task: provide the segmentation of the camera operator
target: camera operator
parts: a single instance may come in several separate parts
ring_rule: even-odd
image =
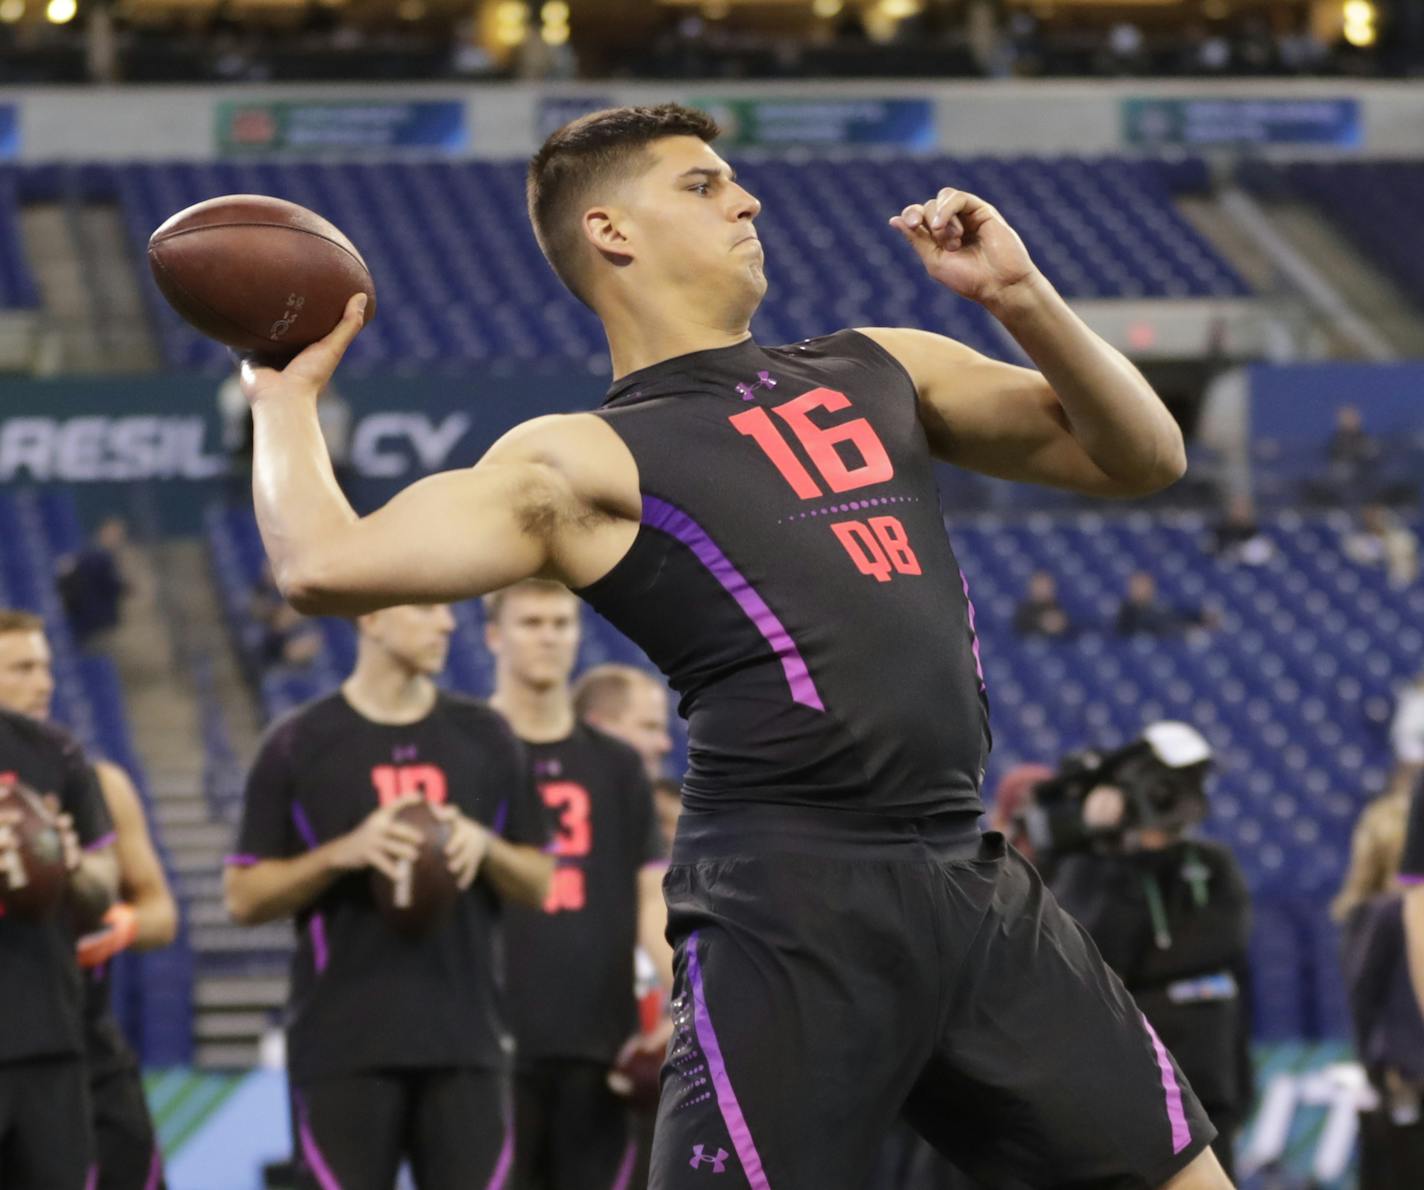
[[[1230,850],[1192,834],[1207,812],[1205,783],[1212,761],[1210,745],[1195,729],[1184,723],[1163,722],[1150,725],[1137,741],[1113,753],[1082,753],[1066,758],[1057,775],[1039,786],[1023,819],[1059,903],[1085,927],[1181,1067],[1218,1130],[1217,1155],[1230,1177],[1234,1134],[1248,1111],[1252,1092],[1245,997],[1250,909],[1244,878]]]

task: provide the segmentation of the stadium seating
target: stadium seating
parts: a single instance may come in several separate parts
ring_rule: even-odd
[[[1276,164],[1252,158],[1238,166],[1237,178],[1243,185],[1265,199],[1296,199],[1312,203],[1331,224],[1340,228],[1374,263],[1397,281],[1415,300],[1424,304],[1424,245],[1418,233],[1420,209],[1424,209],[1424,160],[1310,161]]]
[[[1047,274],[1071,297],[1169,297],[1243,294],[1245,284],[1172,206],[1172,193],[1205,188],[1206,169],[1196,158],[1174,163],[1116,158],[990,158],[739,162],[741,177],[766,205],[759,222],[773,284],[755,327],[764,342],[793,341],[817,330],[888,322],[943,330],[990,354],[1003,355],[1007,345],[989,315],[929,280],[884,221],[913,197],[930,197],[948,178],[995,201],[1024,237]],[[150,232],[170,214],[196,201],[225,193],[265,192],[296,201],[327,215],[352,237],[368,259],[381,299],[380,316],[356,343],[349,358],[353,371],[417,371],[492,366],[605,368],[605,343],[597,320],[561,288],[538,252],[526,218],[522,163],[332,163],[220,162],[16,167],[0,173],[0,304],[33,304],[33,285],[16,250],[12,254],[14,199],[52,199],[64,193],[121,204],[136,262],[142,262]],[[174,368],[220,371],[229,366],[225,351],[188,329],[147,285],[165,357]]]
[[[15,170],[11,168],[0,168],[0,310],[37,308],[40,304],[39,290],[24,254],[20,230],[19,207],[19,189]]]
[[[1337,514],[1284,514],[1263,525],[1278,553],[1270,564],[1256,567],[1225,564],[1208,552],[1209,527],[1200,515],[1038,515],[1027,518],[976,516],[951,525],[951,535],[974,596],[996,738],[985,789],[992,792],[1000,774],[1023,760],[1050,762],[1083,744],[1118,745],[1156,718],[1181,718],[1200,726],[1219,754],[1208,832],[1233,846],[1263,907],[1255,944],[1258,1019],[1282,1036],[1330,1034],[1343,1030],[1343,1007],[1324,904],[1342,878],[1353,821],[1365,800],[1382,787],[1390,760],[1388,733],[1396,686],[1414,672],[1424,651],[1424,588],[1392,590],[1381,573],[1347,561],[1339,547],[1350,521]],[[1119,637],[1111,628],[1128,574],[1140,568],[1155,574],[1163,601],[1183,609],[1215,607],[1222,627],[1168,638]],[[261,545],[248,510],[211,509],[208,522],[215,567],[242,637],[241,609],[261,563]],[[269,671],[261,681],[268,713],[278,713],[334,685],[353,660],[351,626],[330,620],[323,657],[308,671]],[[1057,575],[1062,602],[1079,631],[1068,641],[1018,638],[1010,623],[1030,573],[1040,568]],[[453,685],[477,694],[488,693],[491,669],[480,641],[478,608],[461,605],[448,676]],[[589,615],[581,664],[613,659],[647,664],[610,626]]]

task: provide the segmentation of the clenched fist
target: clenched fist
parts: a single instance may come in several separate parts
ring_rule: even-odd
[[[1014,286],[1033,279],[1038,273],[1023,243],[996,208],[974,194],[945,187],[930,201],[909,205],[888,222],[901,233],[916,251],[931,276],[958,294],[982,304],[991,304]]]

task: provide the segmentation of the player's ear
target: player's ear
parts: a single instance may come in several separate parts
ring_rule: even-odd
[[[609,206],[589,208],[584,214],[581,226],[585,239],[605,258],[616,264],[627,264],[633,257],[632,246],[629,236],[626,217],[616,208]]]

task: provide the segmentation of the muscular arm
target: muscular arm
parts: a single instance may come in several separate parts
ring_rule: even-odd
[[[1179,479],[1186,467],[1181,433],[1159,399],[1134,366],[1086,326],[1034,265],[1024,244],[995,208],[977,195],[946,187],[931,202],[911,204],[890,221],[920,258],[930,276],[961,296],[979,302],[1003,325],[1037,366],[1037,371],[996,363],[944,337],[911,330],[870,330],[866,332],[905,364],[918,392],[921,418],[934,452],[946,461],[1005,478],[1033,481],[1096,495],[1129,496],[1148,494]]]
[[[490,831],[488,838],[488,848],[481,870],[503,899],[535,907],[542,906],[547,896],[555,865],[553,858],[535,847],[511,843]]]
[[[863,331],[903,363],[918,391],[920,418],[935,456],[947,462],[1001,478],[1039,483],[1098,496],[1127,497],[1146,495],[1176,481],[1186,470],[1181,432],[1159,398],[1129,361],[1085,326],[1051,288],[1042,294],[1022,295],[1004,305],[1002,319],[1042,371],[997,362],[947,337],[907,328],[867,328]]]
[[[649,864],[639,872],[638,901],[638,942],[644,951],[654,963],[661,986],[670,993],[673,985],[674,965],[673,951],[666,938],[668,917],[666,904],[662,889],[662,880],[667,868],[663,865]]]
[[[342,324],[327,338],[307,349],[282,371],[244,368],[243,384],[254,411],[253,493],[258,520],[275,578],[285,597],[302,613],[352,615],[396,604],[450,601],[473,597],[537,574],[580,586],[602,575],[631,543],[641,512],[635,464],[616,434],[593,415],[538,418],[506,434],[473,469],[439,474],[414,484],[372,515],[359,518],[337,487],[317,417],[317,397],[361,323],[354,302]]]
[[[226,908],[235,922],[242,925],[256,925],[291,916],[318,898],[346,869],[338,861],[344,840],[340,839],[289,859],[268,859],[244,866],[229,864],[224,871],[224,891]]]
[[[178,922],[177,908],[153,845],[138,794],[126,773],[116,765],[103,761],[95,766],[102,793],[116,832],[115,848],[120,896],[134,909],[133,947],[142,950],[170,945],[176,935]]]

